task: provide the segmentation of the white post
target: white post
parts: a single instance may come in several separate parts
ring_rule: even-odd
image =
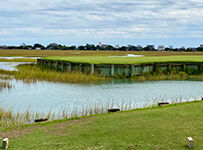
[[[6,138],[3,140],[2,149],[8,149],[9,142],[8,138]]]
[[[191,149],[195,148],[194,147],[194,139],[193,141],[192,137],[188,137],[187,140],[188,138],[188,147]]]

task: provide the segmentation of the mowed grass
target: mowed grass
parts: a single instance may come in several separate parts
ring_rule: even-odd
[[[124,56],[128,54],[140,55],[151,56],[172,56],[189,55],[198,55],[196,56],[202,55],[203,57],[203,52],[164,52],[146,51],[139,51],[141,52],[135,51],[88,51],[70,50],[0,50],[0,56],[6,56],[4,57],[15,56],[34,57],[38,57],[57,56]]]
[[[20,128],[6,129],[1,129],[0,132],[1,136],[10,138],[10,144],[9,149],[12,150],[60,150],[133,150],[187,150],[187,137],[191,136],[195,142],[195,150],[203,150],[203,118],[202,120],[203,112],[203,102],[191,102],[193,103],[180,104],[163,107],[139,110],[109,114],[104,114],[72,121],[64,121],[64,120],[32,125],[33,126],[24,126]]]
[[[203,56],[164,56],[160,57],[156,56],[152,57],[117,57],[91,56],[82,57],[78,56],[79,57],[47,57],[42,59],[52,60],[56,60],[72,62],[84,63],[97,64],[137,64],[146,63],[163,62],[203,62]]]

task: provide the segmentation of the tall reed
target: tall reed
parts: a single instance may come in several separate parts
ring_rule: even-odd
[[[54,70],[44,69],[41,68],[36,65],[22,65],[17,67],[18,71],[10,71],[0,70],[0,74],[5,75],[9,75],[15,77],[15,79],[19,80],[23,80],[27,82],[45,81],[60,82],[67,82],[76,83],[80,82],[97,81],[101,81],[106,79],[105,77],[101,77],[94,75],[87,75],[77,72],[72,73],[68,73],[58,72]]]
[[[85,117],[93,115],[107,113],[109,108],[118,108],[122,111],[126,111],[139,108],[151,108],[158,107],[158,102],[162,102],[166,100],[160,99],[162,100],[157,100],[152,104],[146,104],[139,107],[135,104],[130,101],[123,102],[121,103],[117,103],[109,101],[103,104],[101,103],[96,103],[92,105],[85,105],[81,107],[75,107],[71,109],[69,108],[65,108],[61,110],[63,111],[58,112],[58,113],[50,111],[46,113],[32,112],[28,109],[23,113],[17,112],[15,112],[11,109],[7,109],[3,107],[0,107],[0,127],[6,128],[7,127],[21,126],[21,125],[34,123],[34,120],[42,118],[47,118],[50,122],[51,120],[66,119],[74,119],[80,117]],[[191,101],[193,100],[184,100],[181,98],[175,98],[171,101],[172,105],[174,103],[179,103]],[[192,101],[197,101],[198,99],[196,98]]]
[[[11,89],[13,86],[7,81],[0,81],[0,91],[5,88],[7,89]]]

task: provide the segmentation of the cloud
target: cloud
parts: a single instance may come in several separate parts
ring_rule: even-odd
[[[90,0],[51,0],[53,1],[45,0],[41,1],[41,0],[30,1],[22,0],[7,0],[3,1],[0,1],[0,35],[8,39],[17,39],[17,41],[23,40],[26,38],[32,40],[35,36],[39,41],[43,38],[49,40],[54,37],[54,39],[66,39],[70,36],[76,40],[82,37],[85,39],[98,38],[116,39],[123,38],[127,39],[162,38],[171,38],[176,37],[183,38],[203,38],[202,30],[203,26],[203,20],[201,19],[203,14],[203,2],[199,0],[180,0],[176,1],[170,0],[147,0],[143,1],[137,0]]]

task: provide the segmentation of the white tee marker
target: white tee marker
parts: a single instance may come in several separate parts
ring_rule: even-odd
[[[188,137],[187,140],[188,138],[188,147],[191,149],[195,148],[194,147],[194,141],[192,137]]]

